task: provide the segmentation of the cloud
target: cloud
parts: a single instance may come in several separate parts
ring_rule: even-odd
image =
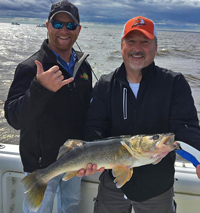
[[[87,21],[92,20],[94,16],[99,17],[105,16],[104,21],[108,23],[112,22],[117,24],[124,23],[129,19],[136,16],[141,15],[145,16],[150,18],[156,22],[162,20],[167,23],[169,19],[170,20],[185,22],[190,23],[198,23],[198,19],[200,12],[200,6],[199,1],[187,0],[188,1],[172,0],[145,0],[141,1],[135,0],[118,0],[112,1],[102,0],[99,6],[99,1],[94,0],[93,2],[86,0],[81,2],[81,6],[79,3],[79,9],[82,16],[83,22],[85,17],[87,17]],[[100,22],[102,21],[100,17]],[[98,21],[97,19],[94,20]],[[90,7],[87,6],[90,5]]]
[[[48,13],[50,9],[51,3],[47,1],[43,0],[14,0],[16,1],[8,0],[0,0],[0,11],[1,17],[11,17],[9,18],[18,17],[23,17],[42,18],[46,18]]]
[[[194,26],[200,30],[200,25],[199,21],[200,17],[200,0],[108,0],[71,0],[71,2],[75,4],[79,8],[81,23],[87,22],[88,23],[101,23],[120,25],[124,24],[128,20],[133,17],[141,15],[147,17],[151,19],[158,24],[158,27],[164,26],[169,27],[175,27],[180,26],[189,28]],[[51,1],[55,2],[55,0],[0,0],[0,16],[1,20],[8,18],[15,18],[19,17],[24,18],[28,21],[30,17],[35,20],[46,20],[51,6]]]

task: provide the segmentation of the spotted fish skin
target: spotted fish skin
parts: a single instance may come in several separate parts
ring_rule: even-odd
[[[98,168],[104,167],[106,169],[112,169],[112,173],[115,178],[114,182],[119,189],[128,181],[129,181],[133,174],[133,168],[149,164],[157,164],[172,150],[179,148],[179,144],[174,141],[174,133],[168,133],[166,134],[147,135],[125,136],[121,136],[88,142],[79,140],[68,140],[60,149],[57,161],[52,164],[48,167],[44,169],[37,170],[25,177],[22,181],[25,189],[26,199],[26,204],[31,211],[36,212],[40,206],[49,180],[61,174],[65,173],[63,180],[66,181],[76,175],[81,168],[86,168],[88,163],[96,164]]]

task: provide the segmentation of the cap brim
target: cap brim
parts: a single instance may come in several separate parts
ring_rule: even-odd
[[[143,33],[146,37],[150,39],[154,39],[155,37],[156,36],[150,33],[145,30],[141,29],[134,29],[130,31],[122,37],[122,39],[126,37],[129,33],[135,31],[139,31]]]
[[[69,12],[65,11],[59,11],[55,13],[50,17],[49,21],[50,20],[52,20],[55,15],[59,13],[65,13],[71,16],[76,23],[79,24],[79,23],[75,17]]]

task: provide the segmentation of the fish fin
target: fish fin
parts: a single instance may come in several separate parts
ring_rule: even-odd
[[[57,159],[58,160],[60,158],[70,150],[76,147],[81,146],[86,142],[79,140],[70,140],[72,139],[68,140],[60,147],[59,153]]]
[[[23,181],[21,181],[24,186],[25,190],[26,204],[27,208],[31,211],[36,212],[39,208],[42,202],[47,185],[47,183],[45,183],[38,178],[39,170],[36,170],[36,171],[28,175],[21,180]]]
[[[129,181],[132,176],[133,172],[133,168],[125,167],[126,166],[122,167],[116,167],[112,169],[112,173],[114,177],[117,177],[114,179],[114,183],[116,183],[116,187],[119,188],[120,188],[128,181]]]
[[[128,152],[129,152],[132,157],[134,157],[134,154],[132,150],[124,141],[120,141],[120,143],[121,143],[123,147],[125,147]]]
[[[132,136],[130,135],[120,135],[122,136],[109,137],[103,139],[105,140],[109,140],[116,139],[114,140],[118,139],[129,138]]]
[[[105,141],[111,140],[114,139],[114,140],[126,138],[130,138],[132,136],[130,135],[124,135],[112,137],[103,138],[101,134],[102,133],[100,133],[96,131],[95,131],[101,138],[102,139]],[[95,140],[93,141],[99,141],[99,139]]]
[[[78,171],[71,171],[73,172],[69,172],[65,173],[65,174],[62,179],[63,181],[67,181],[71,178],[75,176],[77,173],[78,175]]]

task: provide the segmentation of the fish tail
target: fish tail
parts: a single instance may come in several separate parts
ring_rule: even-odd
[[[39,171],[38,170],[28,175],[24,178],[23,177],[22,184],[24,185],[25,191],[25,200],[27,208],[32,211],[35,212],[38,210],[42,202],[47,185],[47,183],[43,181],[43,179],[42,178],[38,178]]]

